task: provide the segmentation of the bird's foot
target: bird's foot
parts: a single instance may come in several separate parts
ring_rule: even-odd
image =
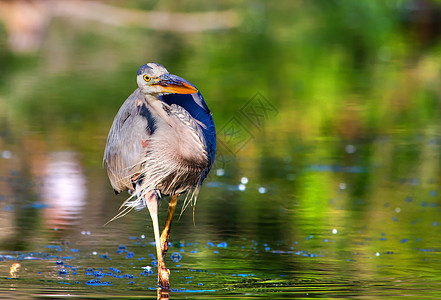
[[[170,285],[169,283],[169,279],[170,271],[164,266],[162,267],[158,267],[158,284],[160,288],[168,290]]]
[[[157,291],[157,299],[160,300],[168,300],[169,298],[169,290],[164,290],[160,288],[158,288]]]

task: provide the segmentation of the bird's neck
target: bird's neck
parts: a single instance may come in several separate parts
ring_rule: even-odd
[[[166,121],[168,124],[169,122],[167,121],[169,118],[170,106],[159,99],[157,96],[149,94],[144,94],[146,100],[150,105],[155,112],[159,115],[159,117]]]

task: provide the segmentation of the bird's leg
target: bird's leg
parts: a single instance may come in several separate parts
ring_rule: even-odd
[[[164,228],[163,227],[162,233],[160,238],[162,247],[162,254],[163,258],[165,258],[168,248],[168,243],[171,226],[173,215],[176,207],[177,201],[177,199],[179,195],[177,194],[178,195],[173,195],[170,201],[168,209],[168,213]]]
[[[163,259],[160,238],[159,234],[158,215],[158,199],[154,193],[153,193],[147,197],[147,205],[153,224],[157,256],[158,264],[158,285],[163,289],[169,289],[169,271],[166,267]]]

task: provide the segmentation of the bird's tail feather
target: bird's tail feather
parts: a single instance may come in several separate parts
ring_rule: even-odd
[[[128,207],[130,206],[126,207],[125,207],[116,215],[104,224],[104,226],[115,220],[120,218],[126,215],[131,211],[132,211],[134,207]]]
[[[135,191],[132,193],[130,197],[123,202],[119,209],[120,210],[117,215],[116,215],[111,219],[107,222],[104,224],[106,225],[113,221],[122,217],[126,215],[134,209],[137,211],[142,209],[146,207],[146,194],[139,184],[137,184],[136,187]],[[160,195],[157,192],[153,191],[158,197],[159,199]]]
[[[188,191],[184,200],[184,202],[180,213],[179,218],[180,219],[183,213],[190,204],[194,207],[195,207],[196,202],[199,191],[200,185],[196,185],[198,186],[193,187],[193,189],[188,190]],[[193,218],[194,220],[194,216],[193,214]]]

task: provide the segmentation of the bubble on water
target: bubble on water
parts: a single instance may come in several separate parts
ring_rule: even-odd
[[[94,273],[94,275],[96,278],[100,278],[104,277],[104,273],[100,271],[98,271]]]
[[[347,185],[346,187],[346,183],[340,183],[339,185],[339,189],[343,190],[346,189]]]
[[[227,244],[228,245],[226,242],[222,242],[216,245],[218,246],[216,247],[221,248],[227,248]]]
[[[379,254],[381,253],[377,252],[375,254],[377,257],[381,255]]]
[[[220,168],[216,170],[216,175],[219,176],[224,176],[225,174],[225,170],[221,168]]]
[[[178,262],[182,259],[182,255],[180,253],[176,252],[175,252],[173,253],[172,253],[170,257],[173,262]]]
[[[141,268],[148,272],[152,270],[152,267],[150,266],[146,266]]]
[[[401,240],[400,243],[405,243],[409,241],[407,240],[409,239],[405,238]]]
[[[153,273],[153,272],[152,268],[148,266],[148,270],[147,268],[143,270],[140,274],[140,275],[145,276],[154,274]]]
[[[91,268],[87,268],[85,274],[86,276],[90,276],[94,275],[94,270]]]
[[[246,177],[242,177],[241,180],[242,185],[243,184],[247,184],[248,182],[248,178]]]
[[[259,186],[258,191],[260,194],[265,194],[266,192],[266,188],[264,187],[260,187]]]
[[[345,150],[348,154],[352,154],[356,151],[356,147],[354,145],[348,144],[350,145],[346,145]]]
[[[64,268],[62,269],[60,269],[58,273],[60,274],[58,275],[64,276],[68,274],[68,270]]]
[[[335,227],[333,230],[332,228],[332,233],[335,234],[339,233],[338,232],[338,231]]]
[[[61,261],[56,261],[55,264],[58,265],[64,265],[64,261],[60,260]]]
[[[402,212],[401,211],[401,208],[397,207],[396,209],[395,207],[395,212],[398,213]]]
[[[143,233],[141,236],[141,239],[145,239],[145,235]]]
[[[88,285],[100,286],[107,285],[112,285],[110,281],[102,282],[100,280],[92,279],[88,281],[85,283]]]
[[[238,187],[239,191],[245,191],[246,190],[246,186],[243,184],[239,184]]]
[[[434,226],[437,226],[438,224],[439,223],[435,221],[431,224]]]
[[[97,255],[98,254],[97,251],[93,251],[92,254],[93,255]]]

